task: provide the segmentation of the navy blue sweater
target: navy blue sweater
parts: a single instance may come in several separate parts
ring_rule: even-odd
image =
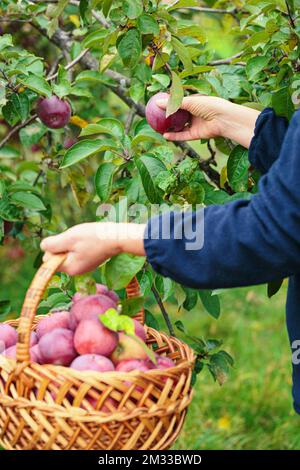
[[[300,339],[300,146],[300,111],[295,113],[289,125],[284,118],[277,117],[271,109],[266,109],[259,117],[256,124],[255,135],[250,145],[249,157],[251,164],[263,173],[259,183],[259,191],[249,200],[239,200],[223,205],[208,206],[204,211],[204,243],[202,249],[186,251],[186,239],[177,236],[183,223],[182,214],[174,212],[171,217],[171,239],[163,239],[160,229],[167,215],[152,218],[148,223],[145,234],[145,247],[148,259],[155,271],[184,285],[201,289],[230,288],[264,283],[290,277],[287,306],[287,324],[292,349],[295,354],[300,345],[293,343]],[[300,365],[293,361],[293,394],[295,410],[300,414]],[[196,228],[196,213],[189,212],[184,217],[186,221]]]

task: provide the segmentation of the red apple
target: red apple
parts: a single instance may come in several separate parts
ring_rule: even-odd
[[[102,284],[97,283],[96,286],[96,290],[97,294],[101,294],[110,297],[115,304],[116,304],[119,302],[119,298],[117,294],[113,291],[108,289],[108,287]]]
[[[174,132],[178,132],[182,131],[191,118],[190,112],[180,109],[173,114],[166,118],[166,111],[157,106],[156,101],[163,99],[169,98],[171,96],[167,93],[161,92],[153,96],[148,102],[146,108],[146,119],[148,123],[153,129],[162,134],[173,131]]]
[[[47,316],[41,320],[39,322],[36,329],[36,332],[39,339],[46,334],[54,330],[54,329],[61,328],[68,329],[69,327],[70,317],[70,313],[67,311],[60,311],[56,312],[51,314],[52,315]]]
[[[124,360],[118,363],[116,367],[116,371],[123,372],[129,372],[135,370],[144,372],[153,368],[152,366],[151,368],[150,363],[149,363],[143,360],[131,359],[127,360]]]
[[[11,326],[7,324],[1,323],[0,324],[0,353],[7,349],[16,344],[18,337],[17,331]]]
[[[146,342],[147,337],[146,334],[144,326],[139,322],[136,320],[134,320],[135,330],[135,335],[139,337],[142,341]]]
[[[38,116],[43,123],[48,127],[54,129],[62,128],[66,126],[70,120],[71,114],[71,109],[70,104],[66,101],[59,98],[55,95],[53,95],[49,98],[39,98],[37,105],[37,112]]]
[[[91,354],[86,354],[76,358],[71,364],[70,368],[80,371],[90,371],[107,372],[116,370],[113,364],[107,357],[101,355]]]
[[[35,346],[38,342],[38,338],[36,332],[31,332],[30,339],[30,347],[31,347]]]
[[[119,342],[112,355],[111,354],[111,358],[114,364],[118,364],[122,361],[133,359],[146,360],[148,356],[142,347],[135,339],[130,337],[121,331],[119,334]]]
[[[100,323],[100,321],[96,319],[86,320],[80,322],[75,332],[74,341],[75,348],[78,353],[82,355],[87,354],[96,354],[106,356],[110,356],[117,346],[118,342],[118,334],[110,330]]]
[[[110,298],[104,295],[95,294],[95,295],[86,296],[78,299],[73,304],[70,311],[71,317],[71,322],[72,326],[77,325],[80,321],[90,319],[98,319],[99,314],[105,313],[108,309],[112,308],[116,308],[115,302]]]
[[[66,137],[66,139],[64,141],[63,145],[64,149],[68,149],[74,145],[77,141],[77,139],[75,137],[71,136],[70,137]]]
[[[44,364],[53,364],[67,366],[74,360],[77,355],[76,351],[74,348],[74,344],[73,340],[74,338],[73,332],[67,329],[63,328],[57,328],[43,335],[39,341],[39,345],[42,359]]]

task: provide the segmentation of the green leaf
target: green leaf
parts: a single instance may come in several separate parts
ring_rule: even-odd
[[[76,78],[75,77],[75,82],[78,83],[87,81],[90,82],[94,82],[101,83],[107,85],[114,85],[114,82],[103,74],[95,70],[85,70],[78,74]]]
[[[168,101],[166,112],[167,117],[175,113],[180,107],[181,106],[184,95],[183,87],[180,79],[177,74],[173,71],[172,72],[172,84],[170,90],[170,97]]]
[[[106,202],[109,198],[112,190],[113,180],[113,175],[117,168],[113,163],[107,162],[103,162],[99,167],[96,173],[95,178],[95,186],[96,192],[99,197],[101,201]]]
[[[96,154],[107,150],[117,148],[113,140],[107,139],[98,139],[94,140],[83,140],[77,143],[67,150],[63,158],[60,168],[66,168],[75,164],[83,160]]]
[[[80,0],[79,6],[79,10],[80,16],[84,24],[86,25],[87,23],[86,15],[88,10],[89,5],[89,1],[87,0]]]
[[[24,146],[30,146],[39,142],[41,138],[45,135],[48,130],[48,128],[41,123],[37,122],[33,122],[35,123],[30,124],[19,131],[19,135],[21,143]]]
[[[159,324],[156,318],[155,317],[149,310],[145,309],[145,324],[150,327],[154,329],[159,331],[160,327],[159,328]]]
[[[197,38],[199,42],[204,43],[205,43],[206,39],[206,37],[203,31],[199,25],[193,24],[192,25],[184,26],[180,26],[177,32],[177,35],[190,37],[191,36]]]
[[[123,139],[125,131],[124,132],[124,127],[122,123],[116,119],[110,118],[103,118],[94,124],[90,124],[82,130],[80,136],[84,136],[103,133],[108,134],[113,136],[117,139]]]
[[[166,171],[166,167],[160,159],[152,155],[146,154],[138,158],[134,159],[141,178],[144,189],[148,198],[151,203],[157,203],[161,202],[162,196],[162,192],[155,184],[155,179],[161,171]]]
[[[141,38],[140,34],[138,30],[133,28],[127,31],[123,36],[118,44],[118,52],[122,60],[124,65],[129,68],[136,66],[140,58],[142,51],[142,45]]]
[[[113,331],[118,331],[119,329],[119,315],[118,311],[112,308],[109,308],[104,314],[100,314],[99,317],[100,322],[106,327]]]
[[[107,16],[109,12],[113,2],[113,0],[103,0],[103,4],[102,9],[105,16]]]
[[[47,29],[48,35],[51,38],[58,27],[58,20],[59,16],[63,13],[65,7],[68,5],[69,1],[67,0],[58,0],[57,5],[50,10],[51,14],[50,15],[52,19],[49,24]]]
[[[272,107],[274,108],[275,112],[278,116],[286,117],[290,120],[292,117],[295,110],[295,108],[291,98],[289,87],[284,87],[279,90],[273,93],[272,96]]]
[[[27,118],[29,114],[29,101],[28,96],[24,93],[19,94],[15,93],[11,95],[10,100],[2,109],[3,114],[6,120],[10,125],[14,125],[19,121],[24,122]]]
[[[70,94],[72,89],[71,84],[68,80],[63,80],[59,82],[61,83],[55,84],[53,86],[53,92],[60,98],[62,98]]]
[[[50,98],[52,94],[52,91],[50,86],[48,82],[42,77],[33,74],[29,74],[29,75],[22,78],[19,78],[18,81],[23,85],[30,89],[39,94],[47,97]]]
[[[230,365],[228,361],[228,358],[224,356],[225,355],[219,352],[215,354],[213,354],[210,358],[209,365],[209,369],[213,376],[215,380],[217,380],[220,385],[223,385],[226,381],[229,373],[230,367]]]
[[[118,290],[123,288],[127,286],[132,279],[142,268],[145,262],[145,258],[131,255],[132,254],[123,253],[114,257],[106,263],[105,268],[105,275],[108,287],[111,289]]]
[[[1,51],[7,47],[9,47],[13,46],[12,34],[5,34],[0,36],[0,51]]]
[[[152,34],[156,37],[158,35],[160,30],[157,21],[149,14],[145,13],[138,18],[137,23],[138,29],[140,30],[141,34]]]
[[[234,191],[239,192],[247,191],[248,185],[249,162],[248,157],[248,151],[242,146],[239,145],[234,148],[229,157],[227,164],[227,174],[230,185]]]
[[[198,7],[199,5],[199,4],[198,0],[178,0],[176,3],[176,1],[171,3],[168,7],[168,10],[171,11],[175,9],[179,9],[189,7]]]
[[[20,191],[20,192],[13,193],[11,197],[11,201],[13,202],[17,205],[25,208],[33,210],[40,211],[46,210],[46,208],[44,204],[40,198],[34,194],[29,193]]]
[[[125,0],[123,3],[123,7],[125,15],[130,19],[135,19],[139,17],[143,12],[143,4],[142,0]]]
[[[1,321],[5,320],[6,316],[10,313],[11,309],[11,304],[10,300],[0,300],[0,321]]]
[[[212,295],[212,291],[210,290],[203,290],[199,291],[199,296],[204,307],[210,315],[217,319],[219,318],[220,314],[220,301],[218,296],[216,295]]]
[[[95,31],[92,32],[85,37],[82,43],[83,48],[88,48],[99,45],[100,46],[103,42],[103,41],[107,36],[109,32],[108,30],[104,28],[100,28]]]
[[[171,43],[174,49],[178,55],[186,70],[188,71],[192,70],[193,66],[192,60],[189,54],[188,48],[180,41],[176,38],[172,37]]]
[[[88,274],[76,275],[74,278],[74,283],[75,291],[80,293],[84,295],[92,295],[96,294],[96,282],[93,278],[89,272]]]
[[[40,302],[39,307],[40,308],[42,307],[50,310],[54,308],[60,308],[67,307],[70,303],[70,298],[65,294],[61,292],[51,294],[47,299]]]
[[[270,298],[277,294],[281,288],[283,284],[284,280],[283,279],[281,280],[275,281],[268,283],[267,292],[269,298]]]
[[[136,297],[132,298],[128,298],[121,300],[122,312],[123,315],[126,315],[132,317],[138,313],[142,308],[144,303],[144,298],[142,297]]]
[[[189,288],[183,286],[183,289],[186,295],[186,298],[183,304],[183,308],[188,311],[190,311],[197,305],[198,297],[197,292],[195,289]]]
[[[269,58],[266,56],[258,56],[251,58],[247,63],[246,68],[246,72],[249,80],[253,80],[267,65],[269,62]]]

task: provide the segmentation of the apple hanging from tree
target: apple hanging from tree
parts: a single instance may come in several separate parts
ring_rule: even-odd
[[[160,108],[156,103],[159,100],[171,98],[170,97],[169,93],[159,92],[150,99],[147,104],[145,114],[146,112],[146,119],[149,125],[156,131],[162,134],[169,132],[178,132],[182,131],[191,118],[190,112],[180,109],[170,116],[166,117],[166,110]]]
[[[71,115],[71,108],[70,104],[66,101],[59,98],[55,95],[53,95],[49,98],[39,98],[37,105],[37,112],[38,116],[43,123],[48,127],[52,129],[57,129],[65,127],[68,123],[70,119]]]

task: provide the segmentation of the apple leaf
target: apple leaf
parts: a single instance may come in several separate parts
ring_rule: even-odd
[[[97,193],[102,202],[106,202],[110,195],[112,190],[113,180],[113,175],[117,168],[113,163],[109,162],[103,162],[99,167],[96,173],[95,178],[95,188]]]
[[[44,204],[41,199],[37,196],[33,194],[25,192],[20,191],[20,192],[13,193],[11,197],[11,201],[15,203],[16,205],[29,209],[39,211],[47,210]]]
[[[66,168],[75,164],[89,157],[101,152],[108,150],[117,149],[116,143],[110,139],[97,139],[93,140],[83,140],[77,143],[67,150],[63,158],[60,168]]]
[[[138,170],[141,177],[143,186],[145,191],[148,198],[151,203],[157,203],[161,202],[162,198],[162,192],[155,184],[155,179],[161,171],[166,171],[166,167],[160,159],[153,155],[149,154],[144,154],[139,159],[135,159],[136,166]]]
[[[230,185],[234,191],[239,192],[247,191],[248,183],[248,173],[250,164],[248,158],[248,151],[242,146],[239,145],[234,148],[229,157],[227,164],[227,174]]]
[[[218,296],[216,295],[212,295],[212,292],[209,290],[202,290],[200,291],[199,292],[199,296],[204,307],[210,315],[217,319],[220,315],[220,301]]]
[[[124,65],[129,68],[133,68],[138,62],[142,52],[142,45],[141,36],[139,32],[136,28],[131,28],[125,33],[118,44],[118,51]]]
[[[183,87],[180,79],[176,73],[172,71],[172,84],[170,90],[170,97],[168,101],[166,112],[167,117],[175,113],[180,107],[181,106],[184,95]]]
[[[21,84],[39,94],[47,97],[50,98],[52,94],[52,91],[50,86],[48,82],[43,77],[35,75],[31,73],[27,76],[22,77],[24,78],[19,78],[18,80]]]
[[[142,268],[145,262],[145,257],[140,257],[125,253],[122,253],[110,259],[105,265],[105,275],[107,284],[110,289],[118,290],[123,288],[127,286],[132,279]]]

